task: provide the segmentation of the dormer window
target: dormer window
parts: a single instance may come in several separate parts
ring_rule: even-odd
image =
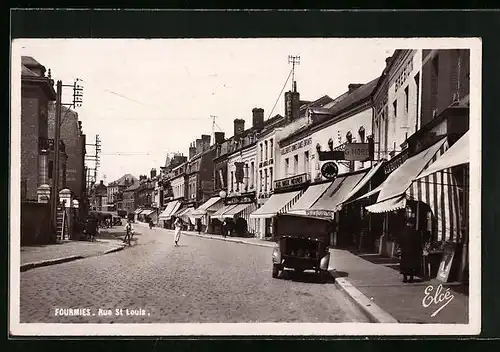
[[[346,134],[346,138],[348,143],[352,143],[352,135],[350,131]]]

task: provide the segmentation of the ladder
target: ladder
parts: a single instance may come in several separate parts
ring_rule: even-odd
[[[56,233],[57,235],[57,240],[59,241],[68,239],[68,225],[66,216],[66,212],[64,207],[58,207],[57,210],[57,223],[56,221],[57,227]]]

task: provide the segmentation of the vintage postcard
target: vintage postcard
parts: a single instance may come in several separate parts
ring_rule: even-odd
[[[477,38],[330,38],[164,39],[17,39],[12,42],[11,73],[10,332],[16,336],[146,335],[181,336],[212,336],[477,335],[481,327],[481,41]]]

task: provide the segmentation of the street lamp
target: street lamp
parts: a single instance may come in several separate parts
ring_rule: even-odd
[[[225,199],[227,195],[226,191],[222,190],[219,192],[219,194],[220,198]]]

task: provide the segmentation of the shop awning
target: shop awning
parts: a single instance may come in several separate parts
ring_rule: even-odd
[[[143,211],[143,209],[142,208],[138,208],[133,212],[137,215]]]
[[[325,211],[338,211],[341,209],[341,205],[346,199],[346,197],[366,174],[367,171],[363,172],[357,173],[356,174],[340,176],[331,183],[329,187],[319,199],[310,208],[310,212]]]
[[[371,196],[379,193],[382,188],[382,185],[379,185],[379,186],[365,194],[364,194],[361,196],[348,201],[343,204],[348,204],[359,200],[367,198]]]
[[[420,179],[440,171],[456,166],[464,164],[468,164],[470,161],[469,154],[470,156],[469,143],[469,131],[468,131],[440,157],[418,176],[416,179]]]
[[[194,225],[195,219],[191,214],[193,210],[194,212],[194,207],[187,207],[182,209],[175,214],[176,217],[181,218],[183,221],[187,222],[191,221]]]
[[[368,184],[371,179],[377,172],[381,167],[383,164],[383,162],[379,162],[379,163],[373,166],[367,173],[359,182],[350,192],[345,198],[345,202],[347,202],[353,198],[362,188]],[[361,196],[364,198],[367,196]]]
[[[269,218],[274,216],[282,212],[286,212],[299,199],[303,192],[304,191],[292,191],[294,192],[280,193],[274,194],[258,209],[251,214],[250,213],[250,218]]]
[[[411,185],[416,176],[431,162],[446,141],[446,137],[442,139],[427,149],[408,159],[398,168],[390,174],[386,180],[382,183],[382,187],[377,199],[377,203],[366,207],[369,212],[376,213],[388,212],[394,210],[401,209],[403,206],[400,199]],[[394,199],[399,200],[399,202],[394,201]],[[391,203],[393,207],[390,207]]]
[[[305,215],[306,211],[321,197],[331,184],[331,182],[326,182],[328,183],[323,183],[309,186],[309,187],[295,204],[291,208],[288,213],[301,215]]]
[[[180,201],[172,201],[168,203],[165,209],[159,216],[159,220],[169,220],[172,216],[179,208],[181,204]]]
[[[246,203],[242,204],[238,204],[233,207],[227,211],[223,214],[222,213],[222,218],[232,218],[241,214],[244,210],[253,205],[253,203]]]
[[[201,217],[211,211],[215,211],[222,207],[222,204],[216,204],[218,203],[222,203],[222,199],[219,197],[212,197],[192,212],[192,215],[198,218]]]
[[[219,219],[223,219],[223,214],[230,210],[236,206],[237,205],[233,204],[231,205],[226,205],[221,208],[212,215],[211,214],[211,218]]]
[[[155,212],[155,209],[148,209],[143,211],[139,214],[141,215],[148,216]]]

